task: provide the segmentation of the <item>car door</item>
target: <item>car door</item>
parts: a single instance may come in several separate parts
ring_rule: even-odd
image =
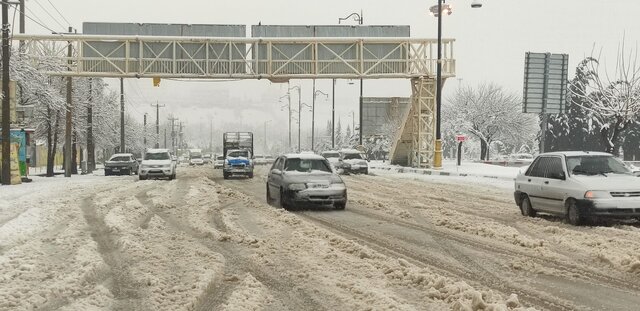
[[[546,206],[546,202],[543,198],[541,192],[541,186],[544,178],[544,174],[546,167],[548,164],[548,157],[544,156],[540,156],[532,165],[528,173],[525,177],[523,181],[523,185],[526,185],[526,191],[525,191],[528,195],[533,208],[536,210],[548,210],[548,207]]]
[[[548,164],[545,169],[545,175],[541,185],[541,197],[549,212],[560,214],[564,213],[565,184],[567,174],[561,157],[559,156],[548,157]]]
[[[274,198],[279,195],[279,189],[282,182],[282,170],[284,161],[284,157],[278,157],[272,166],[269,172],[267,181],[271,198]]]

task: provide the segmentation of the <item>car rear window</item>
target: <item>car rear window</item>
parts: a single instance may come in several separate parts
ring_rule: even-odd
[[[339,153],[323,153],[322,155],[326,158],[338,158],[340,157]]]
[[[289,171],[308,172],[315,171],[332,172],[331,169],[325,160],[321,159],[309,159],[291,158],[286,160],[285,165],[285,171]]]
[[[348,153],[344,154],[344,160],[357,159],[364,159],[362,155],[363,154],[357,153]]]
[[[169,154],[165,152],[163,153],[146,153],[144,159],[147,160],[166,160],[170,159]]]
[[[131,157],[129,156],[116,156],[111,158],[110,161],[114,161],[121,162],[131,161]]]

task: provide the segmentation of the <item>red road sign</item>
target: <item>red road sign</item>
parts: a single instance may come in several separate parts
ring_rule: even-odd
[[[463,142],[467,140],[467,137],[464,135],[456,135],[456,141],[459,142]]]

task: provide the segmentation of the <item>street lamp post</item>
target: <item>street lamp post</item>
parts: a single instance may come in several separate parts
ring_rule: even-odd
[[[444,4],[445,0],[438,0],[438,5],[430,8],[431,13],[436,16],[438,25],[437,30],[437,56],[436,79],[436,136],[434,158],[434,168],[442,168],[442,152],[441,129],[441,102],[442,98],[441,94],[442,88],[442,14],[450,15],[452,12],[451,6],[447,4]],[[471,5],[472,8],[480,8],[481,6],[480,1],[474,0]]]
[[[364,79],[360,78],[360,86],[359,109],[359,124],[360,128],[359,141],[359,145],[363,145],[363,137],[362,133],[363,133],[362,129],[363,119],[363,80]],[[362,10],[359,14],[354,12],[349,15],[348,16],[343,18],[339,18],[339,23],[340,25],[341,21],[346,20],[353,16],[354,20],[358,22],[359,26],[363,24],[363,15]],[[364,68],[360,68],[361,73],[362,72]],[[335,84],[334,82],[334,86],[335,88]],[[443,0],[438,0],[441,1]]]

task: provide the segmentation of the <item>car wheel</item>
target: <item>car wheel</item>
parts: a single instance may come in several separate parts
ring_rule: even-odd
[[[266,187],[266,200],[267,204],[271,205],[272,203],[272,199],[270,193],[269,185],[267,182]]]
[[[337,210],[344,210],[346,207],[346,202],[337,202],[335,203],[334,204],[334,208]]]
[[[127,175],[130,175],[128,176],[132,175],[132,171],[130,168],[127,172]]]
[[[148,177],[139,175],[139,180],[146,180],[147,178]]]
[[[284,191],[281,187],[280,191],[279,200],[280,207],[281,207],[286,210],[290,210],[290,206],[286,203],[284,192]]]
[[[253,172],[252,172],[248,174],[248,178],[250,178],[250,179],[254,177],[254,176]]]
[[[365,175],[368,175],[368,169],[365,169],[364,172]]]
[[[229,178],[229,174],[225,172],[223,172],[223,179],[225,179],[225,180]]]
[[[583,224],[584,222],[584,217],[581,213],[575,201],[576,200],[568,200],[567,203],[566,219],[568,223],[575,226],[579,226]]]
[[[105,176],[110,176],[110,172],[106,171],[105,172]]]
[[[531,202],[528,196],[524,194],[520,207],[521,212],[523,216],[532,217],[536,217],[537,213],[538,212],[534,209],[533,208]]]

